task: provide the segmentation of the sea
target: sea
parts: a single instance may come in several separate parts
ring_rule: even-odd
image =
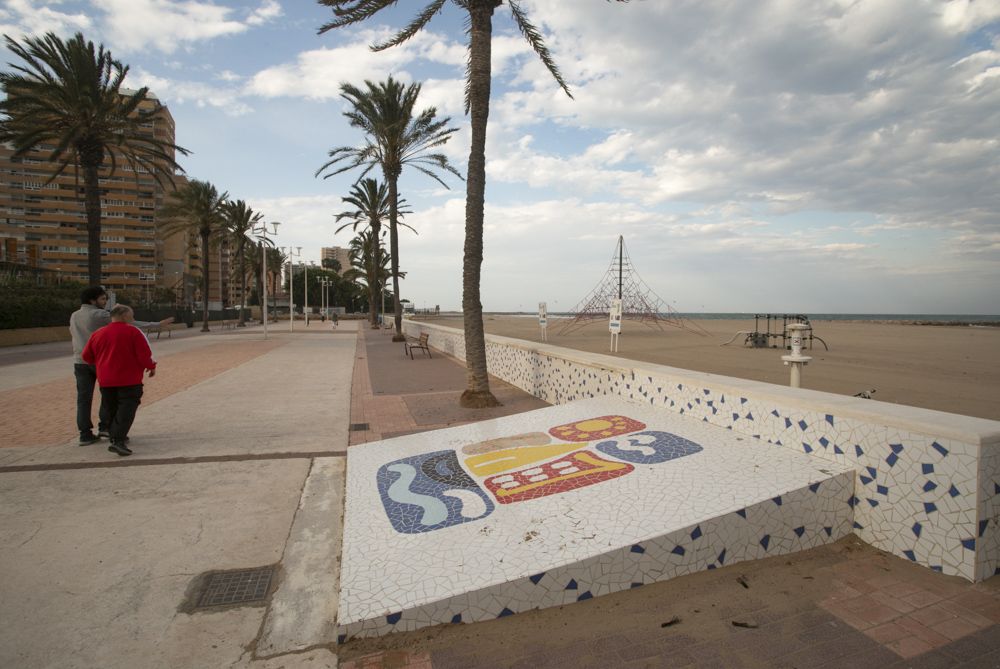
[[[978,314],[943,314],[831,313],[804,314],[811,321],[879,321],[938,324],[953,324],[1000,325],[1000,315]],[[691,319],[718,320],[752,320],[758,316],[766,318],[766,314],[739,312],[676,312],[675,316]],[[490,315],[498,315],[522,317],[537,317],[537,313],[513,312],[486,312]],[[564,318],[573,317],[572,313],[558,312],[548,312],[549,318]],[[781,320],[786,314],[778,313],[770,315]],[[787,314],[795,317],[801,314]],[[669,317],[668,313],[662,316]]]

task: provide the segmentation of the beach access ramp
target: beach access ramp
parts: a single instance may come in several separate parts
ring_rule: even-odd
[[[537,608],[562,605],[737,562],[797,552],[835,541],[852,532],[854,470],[682,415],[604,396],[483,422],[363,444],[349,449],[338,631],[340,640],[412,630],[441,623],[466,623],[492,619]]]

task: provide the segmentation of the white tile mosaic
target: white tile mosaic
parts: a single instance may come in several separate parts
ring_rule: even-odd
[[[614,396],[645,403],[856,470],[853,530],[863,541],[941,572],[973,580],[991,576],[1000,565],[1000,474],[1000,422],[874,402],[631,361],[490,335],[487,339],[487,356],[490,373],[556,405],[588,397]],[[433,345],[461,359],[465,355],[462,331],[408,320],[405,325],[409,333],[431,332]]]
[[[851,531],[854,473],[849,467],[817,459],[693,419],[617,398],[597,398],[464,426],[355,446],[348,455],[339,627],[342,638],[384,634],[433,624],[485,620],[536,608],[565,604],[734,562],[797,551],[839,539]]]

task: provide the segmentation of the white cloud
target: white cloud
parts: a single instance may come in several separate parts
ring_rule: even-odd
[[[264,0],[260,7],[252,11],[246,21],[248,25],[255,26],[262,25],[270,21],[283,15],[283,10],[280,4],[277,0]]]
[[[141,69],[130,71],[129,80],[134,81],[136,86],[148,86],[154,94],[169,105],[191,103],[201,107],[211,107],[223,111],[226,115],[236,117],[246,115],[254,110],[240,98],[240,91],[234,88],[206,82],[178,80],[158,76]],[[219,77],[227,80],[224,73]]]

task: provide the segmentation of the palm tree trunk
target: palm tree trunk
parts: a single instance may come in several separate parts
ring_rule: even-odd
[[[481,408],[501,405],[490,391],[485,348],[485,339],[480,292],[481,267],[483,258],[484,200],[485,196],[485,146],[491,86],[491,59],[492,14],[495,7],[500,4],[498,0],[471,0],[469,4],[470,24],[469,98],[472,135],[467,177],[466,222],[463,268],[463,317],[467,374],[467,388],[460,397],[461,407]]]
[[[247,305],[246,284],[245,255],[245,239],[241,238],[238,242],[237,247],[238,264],[241,283],[241,303],[237,326],[240,327],[245,327],[245,310]]]
[[[369,310],[371,328],[379,328],[376,304],[376,282],[375,277],[379,267],[381,259],[379,239],[380,237],[380,223],[375,216],[369,221],[369,225],[373,241],[372,245],[371,270],[368,276]]]
[[[395,333],[392,340],[396,342],[404,341],[405,337],[401,331],[402,309],[399,297],[399,260],[397,226],[398,211],[397,206],[397,181],[398,175],[386,175],[389,186],[390,210],[390,250],[391,272],[394,292],[393,299],[394,311]]]
[[[209,300],[210,272],[209,234],[201,232],[202,252],[203,318],[202,332],[209,332],[208,322],[209,320],[209,309],[208,304]]]
[[[83,165],[85,209],[87,223],[88,243],[88,270],[90,286],[100,286],[103,282],[102,276],[101,235],[102,215],[100,197],[99,170],[101,160],[94,164]]]

